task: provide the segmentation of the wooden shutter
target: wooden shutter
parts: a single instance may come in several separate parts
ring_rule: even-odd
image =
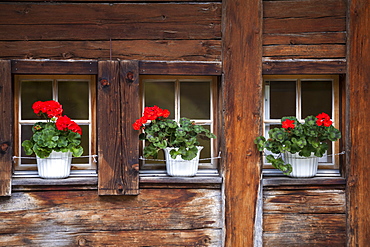
[[[138,186],[138,147],[139,143],[137,133],[132,129],[131,125],[136,118],[139,110],[138,63],[133,61],[99,61],[98,66],[97,105],[97,123],[98,145],[98,174],[99,180],[98,185],[99,195],[136,195],[139,193]]]
[[[0,60],[0,122],[1,120],[0,129],[0,196],[11,196],[11,187],[12,165],[12,156],[13,134],[13,99],[11,79],[11,64],[9,60]]]

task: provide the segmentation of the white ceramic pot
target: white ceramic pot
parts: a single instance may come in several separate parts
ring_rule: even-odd
[[[288,175],[291,177],[302,178],[314,177],[316,175],[318,166],[318,157],[312,155],[309,157],[303,157],[299,155],[298,154],[298,153],[293,154],[288,152],[284,154],[284,159],[285,163],[291,164],[292,168],[292,172]]]
[[[71,163],[72,153],[70,152],[58,152],[52,151],[52,152],[49,157],[45,158],[41,158],[37,157],[37,164],[39,176],[42,178],[50,179],[61,178],[65,178],[69,176],[70,174]]]
[[[175,176],[188,177],[195,176],[197,172],[198,168],[199,160],[200,153],[203,148],[203,146],[198,146],[198,153],[196,157],[194,159],[190,160],[186,160],[182,159],[180,155],[177,156],[176,159],[171,158],[170,153],[171,150],[176,148],[165,148],[164,150],[166,161],[166,166],[167,174],[170,176]]]

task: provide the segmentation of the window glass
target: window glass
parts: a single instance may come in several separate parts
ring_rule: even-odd
[[[168,109],[171,113],[170,118],[174,119],[178,122],[181,117],[186,117],[203,126],[215,133],[215,122],[213,118],[215,110],[212,101],[216,98],[215,93],[216,78],[207,76],[141,76],[141,81],[143,100],[143,107],[156,105],[164,109]],[[215,140],[198,140],[204,147],[199,158],[202,165],[198,168],[215,168],[217,163],[209,158],[214,157]],[[141,169],[160,169],[164,167],[164,155],[160,151],[157,160],[147,160],[142,163]]]
[[[316,81],[310,80],[302,80],[301,84],[302,98],[302,117],[304,118],[309,115],[315,115],[315,116],[319,113],[324,112],[331,115],[332,111],[332,107],[333,101],[332,97],[333,93],[332,86],[332,81],[328,80],[325,81],[321,80]]]
[[[270,85],[266,86],[270,91],[270,112],[269,110],[270,116],[267,118],[273,119],[280,118],[284,116],[292,116],[296,115],[296,81],[270,81],[265,83]]]
[[[32,109],[33,102],[39,101],[56,100],[62,104],[64,110],[63,115],[67,115],[81,127],[83,132],[81,140],[84,151],[82,157],[72,158],[72,169],[86,170],[87,169],[96,170],[96,165],[89,156],[96,154],[95,141],[95,121],[94,117],[95,107],[95,94],[94,85],[95,77],[90,75],[15,75],[15,95],[19,95],[15,99],[15,118],[16,134],[19,138],[15,138],[15,156],[23,157],[20,159],[16,159],[15,171],[36,170],[36,164],[35,155],[27,156],[22,148],[21,143],[25,140],[30,139],[32,132],[32,127],[36,122],[45,121],[37,116]]]

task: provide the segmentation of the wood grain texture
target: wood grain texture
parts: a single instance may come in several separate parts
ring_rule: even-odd
[[[201,62],[180,62],[178,61],[174,62],[168,61],[164,62],[150,61],[139,61],[140,69],[140,74],[145,74],[168,75],[221,75],[222,70],[221,66],[221,62],[210,62],[208,63],[203,61]]]
[[[123,40],[113,40],[112,42],[108,41],[18,41],[10,42],[0,41],[0,57],[4,58],[19,59],[38,59],[42,58],[49,59],[106,59],[151,60],[171,60],[194,61],[221,61],[221,41],[217,40]]]
[[[75,61],[71,60],[67,61],[61,61],[39,60],[12,60],[12,73],[17,74],[67,74],[71,75],[76,74],[89,74],[96,75],[98,66],[97,65],[97,61]]]
[[[253,246],[254,242],[253,237],[257,203],[257,199],[260,181],[260,156],[253,141],[260,133],[261,120],[262,64],[262,1],[246,0],[228,0],[223,2],[223,76],[223,116],[224,120],[223,125],[224,132],[223,141],[223,166],[226,202],[225,203],[226,236],[225,245],[229,247],[240,246],[246,247]]]
[[[0,128],[0,196],[11,196],[11,181],[12,171],[13,139],[13,93],[12,89],[11,66],[11,62],[8,60],[0,60],[0,117],[1,121]]]
[[[9,198],[0,198],[0,216],[2,220],[0,227],[0,246],[135,246],[221,246],[222,236],[222,199],[220,190],[168,189],[144,189],[139,196],[127,197],[107,196],[99,197],[95,191],[66,191],[34,192],[24,193],[16,192]]]
[[[347,161],[347,203],[348,207],[347,234],[348,237],[347,246],[368,246],[370,237],[370,211],[369,207],[370,203],[370,198],[369,194],[370,188],[369,178],[370,174],[368,163],[370,151],[367,137],[370,133],[369,127],[370,115],[369,116],[370,106],[369,96],[370,98],[369,84],[370,72],[369,68],[370,60],[370,42],[369,38],[370,28],[370,0],[354,0],[350,1],[349,12],[349,32],[348,36],[350,41],[348,45],[348,64],[347,83],[349,92],[349,106],[348,110],[349,116],[349,125],[347,122],[347,133],[349,136],[347,148],[350,152]]]
[[[347,64],[345,59],[324,59],[302,60],[277,60],[265,58],[263,62],[263,74],[324,74],[340,74],[345,73]]]

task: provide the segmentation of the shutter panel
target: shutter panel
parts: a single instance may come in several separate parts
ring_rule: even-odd
[[[138,195],[138,141],[137,136],[131,127],[131,123],[138,111],[138,104],[134,103],[139,101],[138,88],[138,65],[133,62],[103,61],[98,62],[97,108],[97,123],[98,145],[98,185],[99,195]]]
[[[0,128],[0,196],[11,196],[11,187],[12,165],[12,156],[13,134],[13,98],[11,76],[11,64],[9,60],[0,60],[0,117],[1,121]]]

